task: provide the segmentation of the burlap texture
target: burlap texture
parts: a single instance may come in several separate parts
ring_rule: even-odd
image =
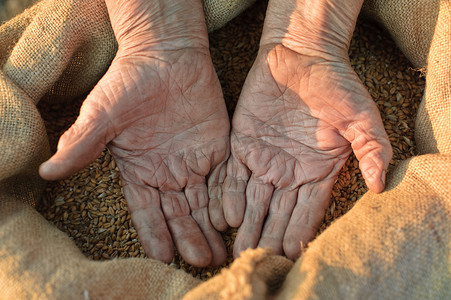
[[[424,98],[419,109],[416,123],[415,138],[417,142],[419,154],[434,153],[451,154],[451,59],[451,1],[442,1],[440,7],[440,14],[432,41],[428,60],[427,83]]]
[[[66,0],[44,0],[0,28],[0,145],[2,150],[0,177],[0,299],[40,299],[179,298],[200,283],[189,275],[152,260],[134,259],[95,262],[87,260],[67,237],[52,226],[29,205],[38,202],[43,185],[37,174],[37,166],[49,155],[48,144],[43,124],[35,105],[44,96],[67,101],[88,91],[107,69],[117,49],[102,1]],[[316,239],[292,268],[277,295],[281,299],[331,298],[442,299],[451,298],[450,252],[451,214],[450,194],[451,190],[450,124],[450,48],[451,1],[436,1],[375,1],[368,2],[368,11],[387,27],[400,47],[416,66],[423,66],[428,56],[427,87],[422,110],[419,114],[416,131],[419,154],[425,154],[400,164],[389,177],[389,190],[379,195],[367,193],[353,209]],[[227,270],[188,293],[186,298],[239,299],[262,299],[273,296],[291,266],[287,260],[258,249],[246,253]],[[213,18],[216,2],[204,5],[210,30],[215,29],[251,2],[227,1],[220,8],[234,7],[236,11],[216,14],[225,18]]]
[[[387,189],[383,194],[366,193],[349,213],[337,221],[317,238],[290,271],[277,299],[451,299],[451,157],[449,152],[451,143],[451,129],[449,122],[451,115],[451,62],[449,54],[451,50],[451,1],[441,1],[437,20],[430,47],[401,44],[412,55],[415,46],[417,51],[429,51],[425,93],[416,124],[416,141],[421,155],[403,162],[389,176]],[[403,23],[402,15],[412,13],[406,20],[406,27],[398,33],[398,42],[419,33],[414,30],[431,21],[418,23],[418,15],[414,16],[420,7],[414,3],[410,12],[405,5],[414,1],[399,1],[399,6],[392,10],[407,9],[398,18],[398,26]],[[415,17],[419,26],[409,28]],[[381,7],[397,6],[387,1]],[[419,52],[414,60],[420,58],[424,53]],[[425,8],[428,17],[431,12]],[[389,29],[394,23],[388,22]],[[432,35],[427,32],[426,39]]]
[[[380,195],[369,192],[362,197],[351,211],[333,224],[312,243],[293,267],[274,299],[451,299],[451,158],[449,151],[451,136],[449,121],[451,117],[451,60],[449,54],[451,50],[451,1],[424,1],[371,1],[366,2],[366,12],[377,18],[390,32],[399,46],[415,66],[424,67],[427,59],[427,86],[415,129],[418,151],[421,155],[400,164],[389,176],[387,190]],[[199,286],[187,295],[199,297],[207,291],[212,299],[228,299],[225,293],[229,287],[227,277],[224,273]],[[268,299],[269,295],[261,293],[266,289],[258,288],[253,294],[240,293],[235,295],[235,299]],[[280,264],[267,262],[266,269],[277,268]],[[243,280],[242,291],[249,291],[248,280]],[[252,286],[259,287],[258,282]]]
[[[225,24],[247,8],[257,0],[203,0],[203,4],[207,26],[209,32],[213,31],[225,25]]]
[[[451,125],[447,120],[451,120],[450,97],[451,93],[449,84],[450,80],[451,61],[449,57],[451,32],[449,23],[451,19],[449,8],[449,1],[429,0],[396,1],[378,0],[366,0],[362,9],[363,13],[384,25],[407,58],[417,67],[422,69],[427,76],[427,85],[424,98],[418,113],[415,134],[419,154],[434,153],[450,153],[448,138],[451,131]]]
[[[244,299],[264,299],[275,294],[282,284],[289,270],[291,269],[293,262],[283,257],[271,254],[271,251],[259,248],[255,250],[249,249],[242,253],[229,269],[223,269],[221,273],[198,287],[187,294],[183,299],[187,300],[210,299],[229,299],[233,300]]]
[[[117,45],[109,23],[104,1],[64,1],[44,0],[0,27],[0,146],[2,150],[0,176],[0,299],[74,299],[163,298],[170,299],[179,298],[199,282],[191,276],[154,260],[134,259],[98,263],[87,260],[68,237],[52,226],[28,204],[35,205],[42,193],[44,185],[37,172],[39,164],[49,157],[50,153],[44,125],[35,104],[45,95],[58,101],[68,101],[89,91],[107,69],[116,52]],[[216,15],[210,16],[214,29],[228,21],[228,17],[236,15],[238,11],[230,12],[226,15],[221,11]],[[234,5],[238,9],[245,9],[244,5]]]
[[[361,13],[374,19],[386,28],[396,43],[407,57],[416,67],[420,68],[424,67],[428,56],[428,53],[437,19],[440,0],[399,0],[395,1],[381,0],[365,0]]]
[[[173,269],[162,263],[154,260],[138,259],[117,260],[100,262],[88,260],[66,235],[50,224],[30,206],[22,202],[6,197],[3,192],[0,199],[0,299],[146,299],[152,299],[156,297],[163,299],[178,299],[200,282],[181,270]]]
[[[451,267],[449,263],[451,258],[451,204],[450,200],[451,188],[450,172],[451,168],[451,156],[436,154],[416,157],[400,164],[389,179],[390,185],[387,191],[379,195],[369,192],[360,199],[353,209],[331,226],[315,240],[289,273],[280,294],[276,299],[451,299]]]

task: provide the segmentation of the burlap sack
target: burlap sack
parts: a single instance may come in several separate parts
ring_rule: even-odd
[[[440,0],[408,0],[404,1],[370,0],[365,0],[362,10],[362,14],[375,20],[386,28],[405,55],[416,67],[420,68],[425,66],[435,27],[439,10],[439,6]]]
[[[225,25],[229,21],[235,17],[252,4],[256,0],[203,0],[203,3],[207,26],[208,31],[213,31]],[[0,23],[10,20],[12,18],[34,3],[41,0],[0,0]]]
[[[44,128],[35,105],[45,95],[60,100],[68,100],[89,90],[105,71],[114,55],[116,47],[102,1],[44,0],[23,14],[0,27],[0,145],[2,150],[0,176],[0,299],[38,299],[181,298],[188,290],[187,298],[238,299],[261,299],[272,297],[284,299],[325,298],[361,299],[365,298],[408,299],[416,298],[441,299],[451,298],[450,240],[451,224],[450,190],[451,158],[449,152],[451,132],[449,127],[451,70],[450,65],[451,4],[448,0],[440,2],[440,14],[438,5],[428,4],[437,20],[422,28],[424,17],[418,18],[426,10],[413,10],[421,0],[409,1],[410,6],[401,1],[374,1],[373,11],[388,28],[408,57],[419,67],[428,56],[427,85],[423,107],[417,122],[416,135],[420,156],[403,163],[389,176],[389,190],[379,195],[367,193],[352,210],[315,240],[290,271],[291,264],[287,260],[258,249],[247,253],[219,275],[193,289],[200,282],[184,273],[152,260],[133,259],[96,262],[87,260],[67,237],[45,221],[28,203],[36,203],[43,188],[36,168],[49,154]],[[412,32],[421,46],[411,46]],[[278,290],[287,272],[289,276]]]
[[[49,146],[43,122],[35,105],[44,96],[57,101],[68,101],[89,91],[105,72],[114,56],[117,47],[103,1],[65,0],[43,0],[15,18],[0,27],[0,154],[0,255],[0,299],[65,299],[162,298],[170,299],[179,298],[194,286],[198,284],[198,280],[183,272],[171,268],[156,261],[140,259],[100,263],[87,260],[68,237],[51,225],[28,204],[35,205],[41,197],[44,185],[37,172],[39,164],[50,156]],[[209,28],[219,28],[253,1],[238,1],[228,9],[216,10],[214,1],[205,1]]]
[[[257,0],[203,0],[203,3],[208,32],[213,31],[225,25],[229,21],[235,17]]]
[[[393,1],[379,0],[366,0],[363,7],[363,13],[374,19],[385,26],[397,44],[409,60],[417,67],[422,69],[427,75],[427,82],[426,99],[421,104],[417,119],[417,124],[415,132],[419,154],[434,153],[450,153],[449,142],[447,142],[451,128],[450,122],[451,116],[449,97],[450,93],[449,80],[450,61],[449,56],[450,46],[449,17],[446,12],[447,1],[431,0],[397,1],[395,5]],[[436,22],[440,12],[442,13],[440,22]]]
[[[418,113],[415,131],[419,154],[423,154],[402,163],[388,176],[388,188],[383,194],[366,193],[346,215],[334,223],[312,243],[290,271],[283,285],[275,296],[249,279],[242,280],[237,290],[254,292],[249,294],[244,292],[233,295],[235,299],[451,299],[451,158],[450,154],[451,136],[451,57],[451,1],[425,1],[421,0],[407,1],[370,0],[366,2],[365,12],[384,24],[407,57],[418,67],[425,67],[427,58],[427,86],[422,104]],[[229,299],[229,275],[224,272],[215,278],[199,286],[186,295],[187,299],[202,299],[207,291],[209,299]],[[268,260],[256,267],[250,262],[247,274],[258,275],[258,268],[277,269],[282,263]],[[284,278],[286,274],[273,272],[272,280]],[[232,279],[232,287],[236,284]]]
[[[157,297],[161,299],[178,299],[197,284],[198,280],[182,271],[171,268],[164,264],[155,260],[133,259],[98,262],[88,260],[68,237],[45,220],[33,209],[29,205],[13,199],[4,193],[0,197],[0,299],[151,299]]]
[[[201,299],[265,299],[269,296],[274,296],[282,284],[289,270],[291,269],[293,262],[282,256],[273,255],[271,251],[259,248],[255,250],[249,249],[243,252],[237,260],[235,260],[231,267],[222,271],[221,274],[216,276],[185,295],[184,299],[200,300]]]
[[[449,264],[451,257],[451,204],[450,200],[451,188],[450,172],[451,168],[451,156],[437,154],[420,156],[401,163],[389,179],[390,185],[384,194],[378,195],[370,192],[360,199],[353,209],[324,232],[310,246],[288,275],[278,299],[451,299],[451,269]]]
[[[416,122],[415,138],[417,143],[419,154],[434,153],[451,154],[451,70],[451,61],[450,57],[451,47],[451,1],[441,1],[439,18],[432,41],[428,59],[427,83],[424,98],[420,106]]]

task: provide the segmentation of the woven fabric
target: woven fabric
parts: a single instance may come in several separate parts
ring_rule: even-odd
[[[29,205],[6,196],[3,192],[0,197],[0,299],[157,299],[178,299],[200,282],[196,279],[182,271],[170,268],[166,264],[150,259],[137,259],[117,260],[100,262],[88,260],[66,235],[50,224]]]
[[[415,129],[419,155],[400,164],[388,177],[388,190],[381,194],[367,193],[349,213],[332,225],[312,243],[295,264],[261,249],[246,252],[228,269],[204,283],[183,272],[151,259],[131,259],[96,262],[86,259],[67,236],[51,225],[31,207],[39,201],[44,185],[37,173],[37,168],[50,154],[44,124],[35,106],[42,97],[49,97],[58,101],[68,101],[90,90],[107,69],[115,54],[117,46],[108,19],[104,3],[100,0],[43,0],[0,27],[0,165],[0,299],[142,299],[146,298],[175,299],[186,295],[186,299],[264,299],[270,297],[278,299],[366,299],[382,298],[393,299],[451,299],[451,250],[451,179],[450,128],[451,106],[451,61],[449,55],[451,48],[451,2],[447,0],[437,1],[415,0],[405,1],[369,0],[364,9],[373,17],[386,26],[408,58],[418,67],[427,66],[427,86]],[[204,6],[209,30],[215,30],[241,11],[253,1],[205,1]]]
[[[387,180],[389,185],[383,194],[366,193],[351,211],[331,226],[313,242],[288,275],[278,299],[451,299],[451,158],[450,154],[451,130],[449,123],[451,116],[451,62],[449,54],[451,50],[451,1],[441,1],[439,6],[423,7],[424,1],[374,1],[384,10],[378,12],[382,20],[388,21],[388,29],[393,31],[393,20],[400,29],[395,35],[397,43],[417,65],[424,64],[422,60],[428,53],[426,84],[426,89],[416,122],[415,137],[420,155],[398,165]],[[414,44],[420,40],[409,40],[414,34],[420,39],[422,31],[415,30],[428,25],[433,19],[437,21],[433,31],[425,33],[423,42],[431,40],[430,46]],[[431,10],[437,9],[437,17],[431,19],[418,18],[420,3],[429,18],[436,14]],[[407,2],[413,6],[407,8]],[[389,12],[389,17],[382,15]],[[396,17],[394,11],[400,12]]]
[[[387,191],[379,195],[369,192],[360,199],[353,209],[332,225],[313,242],[288,275],[278,299],[451,299],[451,271],[449,262],[451,258],[451,203],[450,199],[451,189],[450,173],[451,169],[451,156],[436,154],[416,157],[399,165],[389,179],[390,185]]]
[[[421,68],[425,67],[438,15],[440,0],[406,0],[402,1],[374,0],[365,0],[362,10],[362,14],[377,21],[386,28],[405,55],[416,67]]]
[[[424,98],[419,109],[417,118],[415,134],[418,150],[420,154],[431,153],[451,154],[451,61],[450,57],[451,45],[451,1],[442,1],[439,17],[432,42],[428,60],[427,83]]]
[[[43,96],[55,101],[69,101],[89,91],[107,70],[117,50],[117,45],[109,21],[104,1],[69,0],[65,1],[43,0],[0,27],[0,146],[2,148],[0,178],[0,299],[144,299],[177,299],[198,284],[199,280],[182,271],[171,268],[160,262],[148,259],[133,259],[98,262],[87,260],[69,238],[49,223],[33,209],[41,197],[44,185],[37,172],[39,164],[49,157],[50,151],[44,125],[36,106]],[[216,1],[206,1],[207,20],[210,28],[216,29],[241,12],[252,2],[237,1],[227,6],[217,6]]]
[[[223,26],[232,19],[242,12],[252,4],[256,1],[254,0],[203,0],[203,3],[208,32],[213,31]]]
[[[282,284],[289,270],[291,269],[293,262],[283,257],[271,254],[271,251],[259,248],[254,250],[250,249],[243,252],[230,268],[222,270],[221,273],[210,280],[200,285],[187,294],[183,299],[187,300],[210,299],[267,299],[267,296],[273,296],[278,290]]]

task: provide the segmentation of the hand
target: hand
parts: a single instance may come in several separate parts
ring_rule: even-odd
[[[108,71],[83,103],[79,117],[70,129],[61,137],[56,154],[40,167],[40,173],[43,178],[50,180],[66,177],[86,166],[98,157],[106,145],[114,157],[121,172],[123,188],[133,222],[147,255],[169,263],[173,256],[174,244],[185,261],[196,266],[219,265],[226,259],[226,253],[222,238],[212,226],[208,214],[209,191],[216,198],[218,185],[223,180],[225,165],[229,152],[229,122],[220,86],[208,51],[208,40],[201,2],[197,1],[186,3],[182,1],[106,0],[111,21],[119,46],[117,54]]]
[[[284,254],[294,260],[300,253],[300,243],[306,244],[315,236],[329,202],[332,187],[341,168],[352,150],[360,161],[359,165],[368,187],[375,192],[381,192],[384,188],[385,172],[393,153],[376,105],[346,59],[328,60],[319,56],[302,55],[280,44],[262,46],[244,85],[232,122],[231,145],[232,154],[229,160],[223,195],[225,220],[233,227],[239,227],[234,248],[235,257],[245,248],[269,247],[279,254]]]

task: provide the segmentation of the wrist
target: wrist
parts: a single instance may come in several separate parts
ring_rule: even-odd
[[[348,59],[347,53],[357,19],[363,0],[296,0],[292,1],[280,0],[270,0],[267,11],[262,38],[260,43],[262,47],[273,44],[279,44],[301,54],[312,56],[318,56],[328,59]]]
[[[206,48],[208,51],[208,38],[202,4],[201,0],[184,1],[182,0],[105,0],[113,29],[119,45],[119,50],[125,48],[134,48],[135,50],[176,50],[188,48]]]

